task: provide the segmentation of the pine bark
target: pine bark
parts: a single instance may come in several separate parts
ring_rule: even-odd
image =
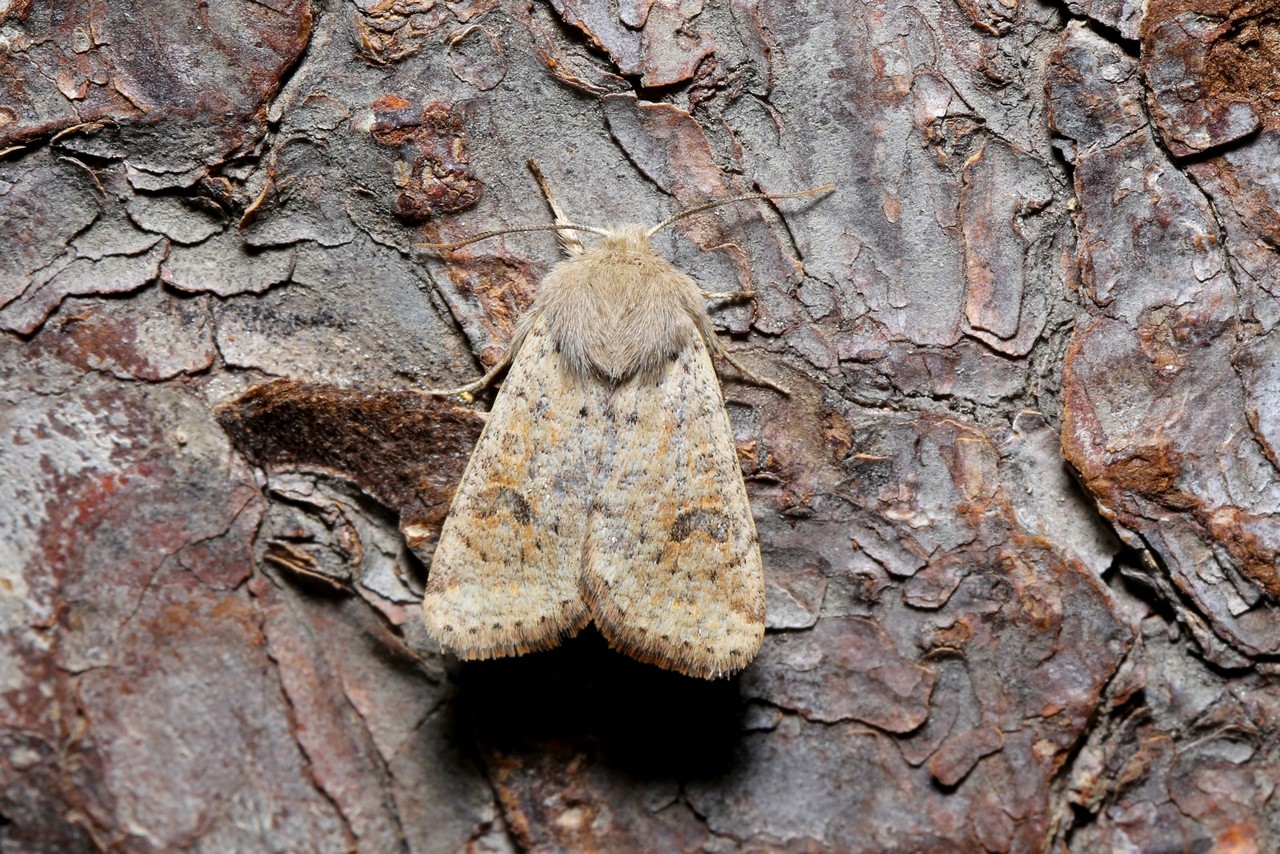
[[[1280,771],[1280,75],[1280,14],[1268,0],[618,1],[265,0],[238,4],[17,0],[0,4],[0,850],[727,851],[1266,851],[1280,849],[1280,815],[1270,803]],[[495,361],[559,251],[551,234],[511,235],[444,254],[417,245],[551,220],[523,161],[537,160],[571,217],[588,224],[649,223],[710,197],[839,185],[822,199],[730,206],[664,231],[657,248],[709,291],[754,290],[756,299],[715,313],[729,351],[791,395],[722,375],[768,575],[768,631],[760,657],[734,680],[693,680],[624,658],[590,630],[556,651],[493,662],[458,663],[425,636],[419,606],[434,542],[486,407],[418,395],[471,380]]]

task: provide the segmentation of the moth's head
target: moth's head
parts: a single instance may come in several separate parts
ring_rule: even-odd
[[[598,245],[601,249],[611,252],[625,255],[636,254],[652,254],[651,242],[648,230],[640,225],[628,224],[603,230],[603,238]]]

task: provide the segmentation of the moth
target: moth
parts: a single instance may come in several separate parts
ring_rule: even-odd
[[[484,377],[459,389],[430,392],[441,396],[474,392],[510,367],[453,499],[432,560],[423,604],[430,636],[463,659],[485,659],[550,649],[593,622],[612,647],[645,662],[695,677],[716,678],[738,672],[754,658],[762,642],[765,617],[764,579],[758,539],[723,397],[711,357],[714,352],[748,375],[721,347],[706,307],[708,300],[747,297],[750,293],[709,294],[653,250],[650,237],[678,219],[728,202],[762,198],[793,198],[828,191],[831,186],[793,194],[736,196],[692,207],[648,229],[634,224],[608,229],[573,224],[564,214],[535,164],[528,163],[555,217],[555,225],[500,230],[429,248],[448,251],[498,234],[554,229],[568,257],[550,271],[517,328],[506,354]],[[601,240],[585,248],[574,232],[597,234]]]

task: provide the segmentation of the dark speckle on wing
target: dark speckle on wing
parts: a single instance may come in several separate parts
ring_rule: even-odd
[[[670,528],[670,538],[676,542],[685,542],[694,531],[701,531],[717,542],[725,542],[729,536],[730,522],[723,512],[701,509],[696,509],[680,513]]]
[[[517,490],[505,486],[497,488],[489,509],[488,516],[492,516],[504,511],[508,511],[518,524],[529,525],[533,520],[533,511],[527,499]]]

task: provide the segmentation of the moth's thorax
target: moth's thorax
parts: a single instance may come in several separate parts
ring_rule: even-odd
[[[714,335],[698,285],[653,251],[645,228],[629,224],[609,230],[608,235],[579,254],[558,264],[544,281],[531,315],[543,317],[566,367],[577,374],[595,374],[612,381],[622,381],[636,375],[657,376],[667,362],[675,359],[695,334]]]

